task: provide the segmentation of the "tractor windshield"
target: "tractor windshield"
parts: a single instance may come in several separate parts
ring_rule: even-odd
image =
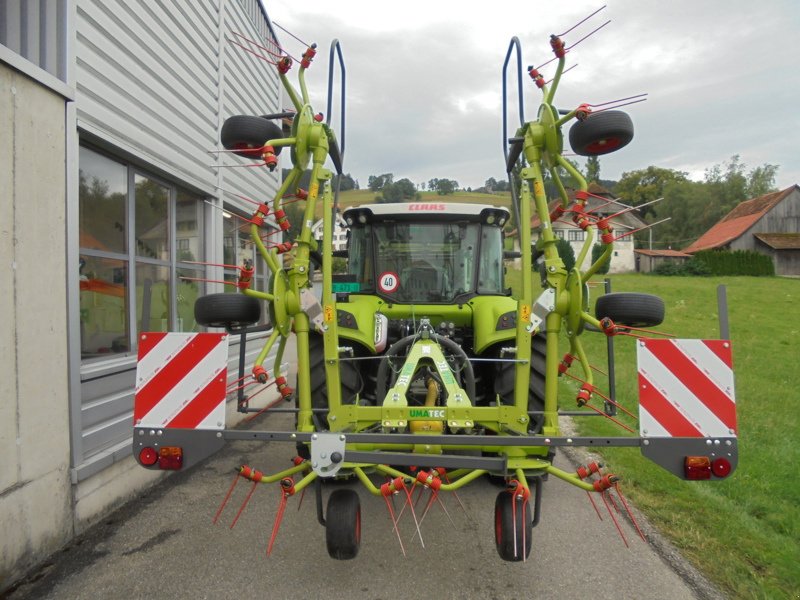
[[[363,291],[389,296],[399,302],[438,303],[451,302],[459,296],[467,294],[502,294],[503,270],[501,229],[476,222],[453,222],[445,223],[396,221],[368,224],[352,227],[349,252],[350,273],[358,277]]]

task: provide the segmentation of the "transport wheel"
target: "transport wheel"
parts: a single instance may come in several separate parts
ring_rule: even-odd
[[[354,558],[357,554],[359,549],[361,536],[361,522],[360,501],[357,493],[350,489],[340,489],[334,491],[329,497],[325,521],[327,550],[331,558],[339,560],[346,560]]]
[[[506,491],[501,491],[497,496],[495,504],[495,540],[498,553],[503,560],[515,562],[520,561],[528,557],[531,549],[532,521],[530,504]]]
[[[542,334],[537,334],[532,340],[532,349],[530,367],[530,375],[528,401],[528,411],[544,411],[544,406],[546,347],[546,337]],[[500,396],[501,404],[508,405],[514,403],[514,392],[515,364],[511,362],[502,362],[497,364],[495,376],[495,393]],[[530,415],[529,432],[534,433],[540,433],[545,419],[543,414]]]
[[[275,123],[260,116],[238,115],[227,118],[223,124],[220,135],[221,144],[227,149],[235,152],[233,153],[247,158],[258,159],[261,155],[261,149],[267,141],[285,137],[281,127]],[[275,147],[274,152],[277,156],[280,152],[282,147]]]
[[[592,114],[584,121],[576,121],[570,129],[569,134],[570,145],[575,153],[582,156],[593,156],[607,154],[626,146],[633,138],[633,123],[626,112],[609,110]]]
[[[595,312],[598,319],[609,318],[617,324],[633,327],[645,327],[658,325],[663,322],[665,314],[665,306],[662,299],[654,295],[638,293],[610,293],[598,297],[595,307]]]
[[[228,329],[250,325],[259,321],[261,314],[261,303],[255,298],[237,293],[218,293],[199,297],[195,302],[194,309],[195,320],[202,325],[210,327],[223,327]]]

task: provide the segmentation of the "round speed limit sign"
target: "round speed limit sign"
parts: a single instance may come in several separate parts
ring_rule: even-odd
[[[393,293],[398,289],[400,281],[397,273],[391,272],[385,272],[380,275],[378,283],[379,290],[384,293]]]

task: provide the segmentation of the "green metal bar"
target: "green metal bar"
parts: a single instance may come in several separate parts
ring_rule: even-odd
[[[551,465],[544,469],[549,473],[575,486],[590,492],[596,491],[591,484],[580,479],[576,476],[559,469]]]
[[[255,361],[255,366],[260,366],[262,365],[280,333],[278,329],[274,328],[266,343],[257,357]]]
[[[545,99],[544,102],[548,104],[552,104],[555,93],[560,82],[560,79],[564,69],[565,61],[565,57],[559,57],[555,75],[551,81],[551,86],[549,90],[545,95]]]

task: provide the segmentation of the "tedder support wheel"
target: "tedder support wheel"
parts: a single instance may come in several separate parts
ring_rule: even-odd
[[[280,139],[284,137],[283,131],[279,125],[260,116],[236,115],[225,120],[220,133],[220,139],[223,146],[237,155],[253,159],[261,158],[262,153],[261,149],[268,140]],[[280,152],[282,147],[275,147],[274,152],[277,156]]]
[[[634,327],[645,327],[658,325],[663,322],[665,314],[665,306],[662,299],[653,295],[637,293],[610,293],[599,297],[596,302],[595,312],[598,319],[609,318],[616,324]]]
[[[633,124],[626,112],[609,110],[592,114],[584,121],[576,121],[570,129],[569,134],[570,145],[576,154],[583,156],[603,155],[617,150],[627,145],[633,138]]]
[[[538,334],[532,338],[528,403],[528,412],[538,411],[540,414],[544,409],[546,346],[546,340],[544,334]],[[495,375],[495,393],[499,395],[502,404],[514,404],[515,362],[500,362],[497,367]],[[544,414],[530,415],[529,433],[540,433],[544,422]]]
[[[528,558],[531,549],[532,521],[530,503],[507,491],[498,492],[495,504],[495,540],[498,553],[503,560],[516,562]]]
[[[346,560],[354,558],[359,550],[361,534],[361,520],[360,501],[357,493],[350,489],[340,489],[334,491],[328,499],[327,510],[325,521],[327,550],[331,558],[339,560]]]
[[[261,303],[255,298],[238,293],[218,293],[200,297],[196,300],[194,308],[195,320],[202,326],[232,328],[247,326],[258,322],[261,316]]]

